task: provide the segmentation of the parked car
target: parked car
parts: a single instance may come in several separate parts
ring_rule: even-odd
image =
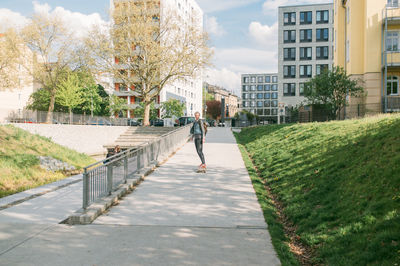
[[[127,120],[128,127],[129,126],[141,126],[141,121],[140,123],[139,119],[133,118],[131,118]]]
[[[103,118],[98,118],[100,119],[89,119],[87,123],[87,125],[97,125],[112,126],[112,123],[109,121]]]
[[[164,125],[164,120],[162,119],[154,119],[156,120],[151,120],[150,123],[152,126],[159,127],[163,127]]]
[[[210,127],[215,127],[216,125],[216,121],[212,119],[206,119],[206,120]]]
[[[184,126],[192,123],[196,120],[195,119],[194,117],[190,117],[184,116],[186,117],[180,117],[179,120],[179,126]]]

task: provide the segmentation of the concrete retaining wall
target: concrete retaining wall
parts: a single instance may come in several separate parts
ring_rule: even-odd
[[[106,151],[103,146],[104,145],[113,143],[118,137],[126,131],[130,127],[124,126],[125,127],[119,126],[112,127],[106,126],[94,126],[78,125],[38,124],[12,124],[15,126],[28,131],[31,133],[50,138],[56,143],[67,147],[82,153],[85,153],[92,156],[95,155],[105,154]]]

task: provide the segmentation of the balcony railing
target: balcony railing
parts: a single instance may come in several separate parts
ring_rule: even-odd
[[[399,6],[391,5],[386,5],[386,6],[383,11],[383,19],[387,20],[387,24],[390,25],[400,25],[400,8]]]
[[[400,95],[396,96],[387,96],[387,111],[390,112],[399,112],[400,110]]]
[[[382,66],[385,66],[385,57],[387,61],[386,62],[388,67],[400,67],[400,51],[386,51],[382,53]]]

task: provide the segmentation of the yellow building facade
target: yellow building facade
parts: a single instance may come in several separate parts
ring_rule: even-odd
[[[350,99],[350,105],[360,103],[366,104],[367,109],[377,112],[382,111],[387,112],[400,111],[400,100],[399,91],[400,69],[400,9],[398,0],[334,0],[334,12],[335,16],[334,27],[334,65],[343,67],[352,77],[361,81],[366,93],[365,97],[361,99]]]

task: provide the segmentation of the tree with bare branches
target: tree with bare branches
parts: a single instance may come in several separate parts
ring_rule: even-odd
[[[165,86],[180,79],[191,78],[201,75],[202,69],[209,64],[212,52],[207,46],[207,35],[203,32],[199,17],[193,16],[191,23],[183,23],[181,18],[172,10],[160,9],[160,0],[140,0],[138,1],[116,1],[111,13],[113,24],[109,31],[94,30],[86,41],[87,54],[98,72],[110,73],[125,87],[134,91],[136,97],[140,98],[144,105],[144,125],[149,126],[150,105],[155,100]]]
[[[9,29],[5,32],[0,34],[0,90],[11,89],[19,84],[19,68],[21,61],[20,62],[21,45],[21,41],[16,31],[12,29]]]
[[[49,124],[52,120],[52,113],[54,110],[57,88],[68,72],[78,67],[77,63],[79,58],[77,53],[79,45],[71,32],[67,28],[59,18],[35,14],[31,19],[28,25],[23,28],[21,32],[21,36],[26,46],[30,48],[34,54],[33,67],[28,67],[27,69],[35,80],[39,84],[50,93],[50,102],[46,119]]]

